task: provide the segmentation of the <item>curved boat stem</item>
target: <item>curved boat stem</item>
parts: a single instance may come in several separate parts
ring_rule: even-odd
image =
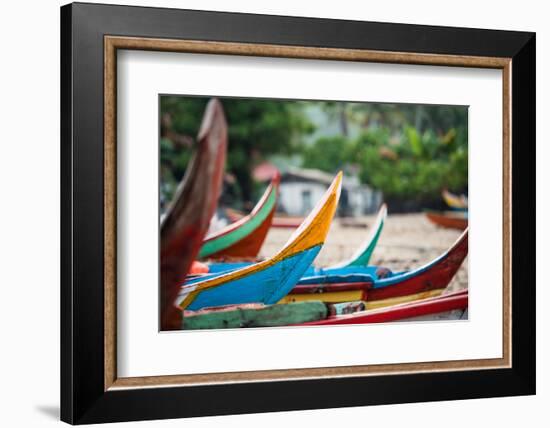
[[[248,215],[229,225],[207,236],[199,253],[199,258],[209,258],[213,259],[226,257],[229,258],[248,258],[257,256],[266,237],[270,227],[276,208],[277,203],[280,179],[280,175],[277,173],[254,208]]]
[[[333,218],[341,191],[342,173],[339,173],[319,203],[302,224],[293,234],[283,248],[274,256],[264,261],[227,272],[189,279],[186,284],[182,286],[178,298],[178,303],[181,309],[196,310],[206,307],[248,303],[257,303],[272,304],[277,302],[291,290],[318,253],[324,242]]]
[[[343,268],[353,266],[367,266],[379,239],[387,217],[387,207],[385,203],[383,203],[379,210],[378,214],[368,236],[360,247],[356,251],[351,258],[335,265],[331,266],[331,268]]]
[[[176,192],[173,201],[169,206],[160,226],[161,246],[161,260],[160,321],[162,330],[179,329],[181,322],[181,313],[174,305],[181,282],[187,274],[192,263],[197,256],[216,206],[221,189],[227,144],[227,125],[221,103],[216,99],[211,99],[206,108],[197,140],[197,149]]]

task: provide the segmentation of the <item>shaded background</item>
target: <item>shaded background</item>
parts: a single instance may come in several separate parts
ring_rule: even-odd
[[[347,177],[375,192],[388,203],[390,212],[414,212],[426,208],[445,208],[441,198],[441,189],[446,188],[456,193],[467,193],[468,166],[467,107],[397,104],[221,98],[229,127],[229,140],[225,182],[221,205],[248,210],[259,197],[265,185],[261,172],[274,167],[282,172],[314,169],[332,174],[342,169]],[[204,110],[209,97],[162,96],[160,100],[161,207],[165,208],[183,174],[192,153]],[[369,214],[372,210],[367,203],[363,209],[339,213],[343,215]]]

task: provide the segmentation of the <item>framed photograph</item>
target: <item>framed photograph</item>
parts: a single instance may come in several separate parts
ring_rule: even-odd
[[[61,7],[61,289],[61,420],[77,424],[535,394],[535,39],[534,33],[75,3]]]

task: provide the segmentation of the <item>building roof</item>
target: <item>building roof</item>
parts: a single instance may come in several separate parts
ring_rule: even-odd
[[[281,182],[290,181],[304,181],[318,183],[328,186],[332,183],[335,175],[318,169],[307,168],[303,168],[287,165],[282,169],[281,178]],[[253,169],[253,178],[259,181],[269,181],[273,175],[278,172],[278,168],[268,161],[265,161]],[[342,186],[349,189],[356,188],[369,188],[369,186],[361,184],[357,175],[344,175]]]
[[[259,165],[254,168],[253,173],[253,178],[258,181],[269,181],[275,174],[279,172],[277,167],[268,161],[264,161]]]
[[[317,169],[309,169],[292,167],[288,167],[282,175],[282,180],[290,177],[304,179],[302,180],[317,182],[329,185],[331,184],[334,178],[334,175]]]

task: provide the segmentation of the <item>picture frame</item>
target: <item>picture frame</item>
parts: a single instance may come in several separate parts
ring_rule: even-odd
[[[535,33],[260,15],[74,3],[61,7],[61,420],[76,424],[386,404],[535,394]],[[117,51],[121,49],[383,63],[454,66],[501,69],[503,74],[503,279],[503,357],[497,360],[430,362],[383,365],[275,370],[250,372],[119,378],[116,371],[116,213]]]

